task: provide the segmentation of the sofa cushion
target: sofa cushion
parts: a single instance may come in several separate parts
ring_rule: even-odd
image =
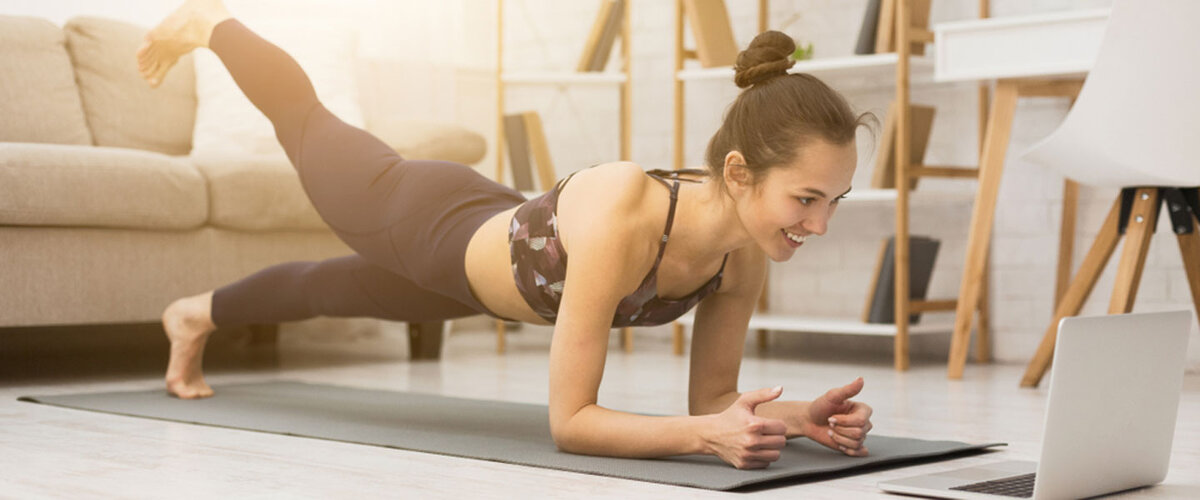
[[[369,130],[407,159],[418,159],[451,161],[469,165],[480,161],[486,152],[487,142],[480,134],[455,125],[414,120],[388,119],[376,119],[369,126]]]
[[[328,230],[327,226],[317,213],[302,187],[298,175],[284,155],[257,155],[212,153],[191,155],[191,160],[208,181],[210,195],[209,224],[221,228],[257,231],[265,230],[314,229]]]
[[[286,51],[304,70],[323,105],[343,121],[358,127],[364,126],[359,103],[354,62],[357,52],[356,32],[349,26],[315,20],[248,20],[239,18],[258,35]],[[195,52],[197,105],[196,120],[193,136],[193,151],[197,154],[277,154],[283,151],[275,136],[273,126],[261,112],[253,106],[233,80],[228,70],[214,53],[206,50]]]
[[[173,155],[183,155],[190,151],[196,104],[193,58],[190,54],[181,58],[166,76],[159,88],[152,88],[139,76],[135,54],[142,41],[146,28],[114,20],[89,17],[77,17],[69,20],[65,27],[67,49],[71,57],[86,119],[96,145],[142,149]]]
[[[0,225],[45,226],[119,227],[149,229],[181,229],[198,227],[204,223],[208,213],[206,185],[203,176],[185,160],[147,151],[89,146],[21,143],[0,143]]]
[[[69,144],[91,144],[91,136],[87,127],[69,56],[65,48],[65,36],[58,27],[46,20],[28,17],[0,16],[0,113],[0,141]]]

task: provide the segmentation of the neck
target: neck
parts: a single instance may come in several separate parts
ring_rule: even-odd
[[[725,254],[737,249],[755,243],[738,218],[734,199],[720,189],[716,182],[709,180],[701,183],[681,183],[675,226],[680,231],[672,230],[672,242],[683,248],[686,261],[700,263],[722,258]]]

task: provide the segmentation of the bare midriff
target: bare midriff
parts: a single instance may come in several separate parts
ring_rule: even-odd
[[[468,245],[465,258],[465,268],[471,291],[482,304],[495,314],[503,317],[534,324],[550,324],[532,310],[521,295],[514,281],[508,241],[508,228],[513,215],[517,207],[495,214],[481,226],[472,237]]]

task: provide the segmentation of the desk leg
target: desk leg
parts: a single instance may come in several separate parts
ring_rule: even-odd
[[[976,346],[975,359],[976,363],[989,363],[992,357],[991,348],[990,327],[989,285],[990,279],[990,251],[988,256],[985,260],[984,270],[982,282],[980,289],[980,297],[978,307],[978,341]]]
[[[1018,95],[1018,84],[1012,81],[1000,81],[996,87],[988,123],[985,142],[979,165],[979,183],[970,226],[964,268],[955,318],[955,325],[948,364],[948,378],[961,379],[967,357],[973,316],[979,301],[986,267],[996,201]]]

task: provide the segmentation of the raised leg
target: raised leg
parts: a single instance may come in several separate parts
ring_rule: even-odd
[[[1036,387],[1040,381],[1051,362],[1057,335],[1058,325],[1062,318],[1076,315],[1092,291],[1096,282],[1111,256],[1120,238],[1118,232],[1121,198],[1118,196],[1090,249],[1056,307],[1055,313],[1034,356],[1028,365],[1021,382],[1021,387]]]
[[[979,302],[984,276],[993,223],[995,206],[1018,95],[1017,82],[1001,81],[996,88],[989,119],[985,143],[979,166],[979,184],[972,215],[967,251],[955,318],[955,327],[952,339],[948,364],[948,378],[961,379],[967,358],[973,315]]]

